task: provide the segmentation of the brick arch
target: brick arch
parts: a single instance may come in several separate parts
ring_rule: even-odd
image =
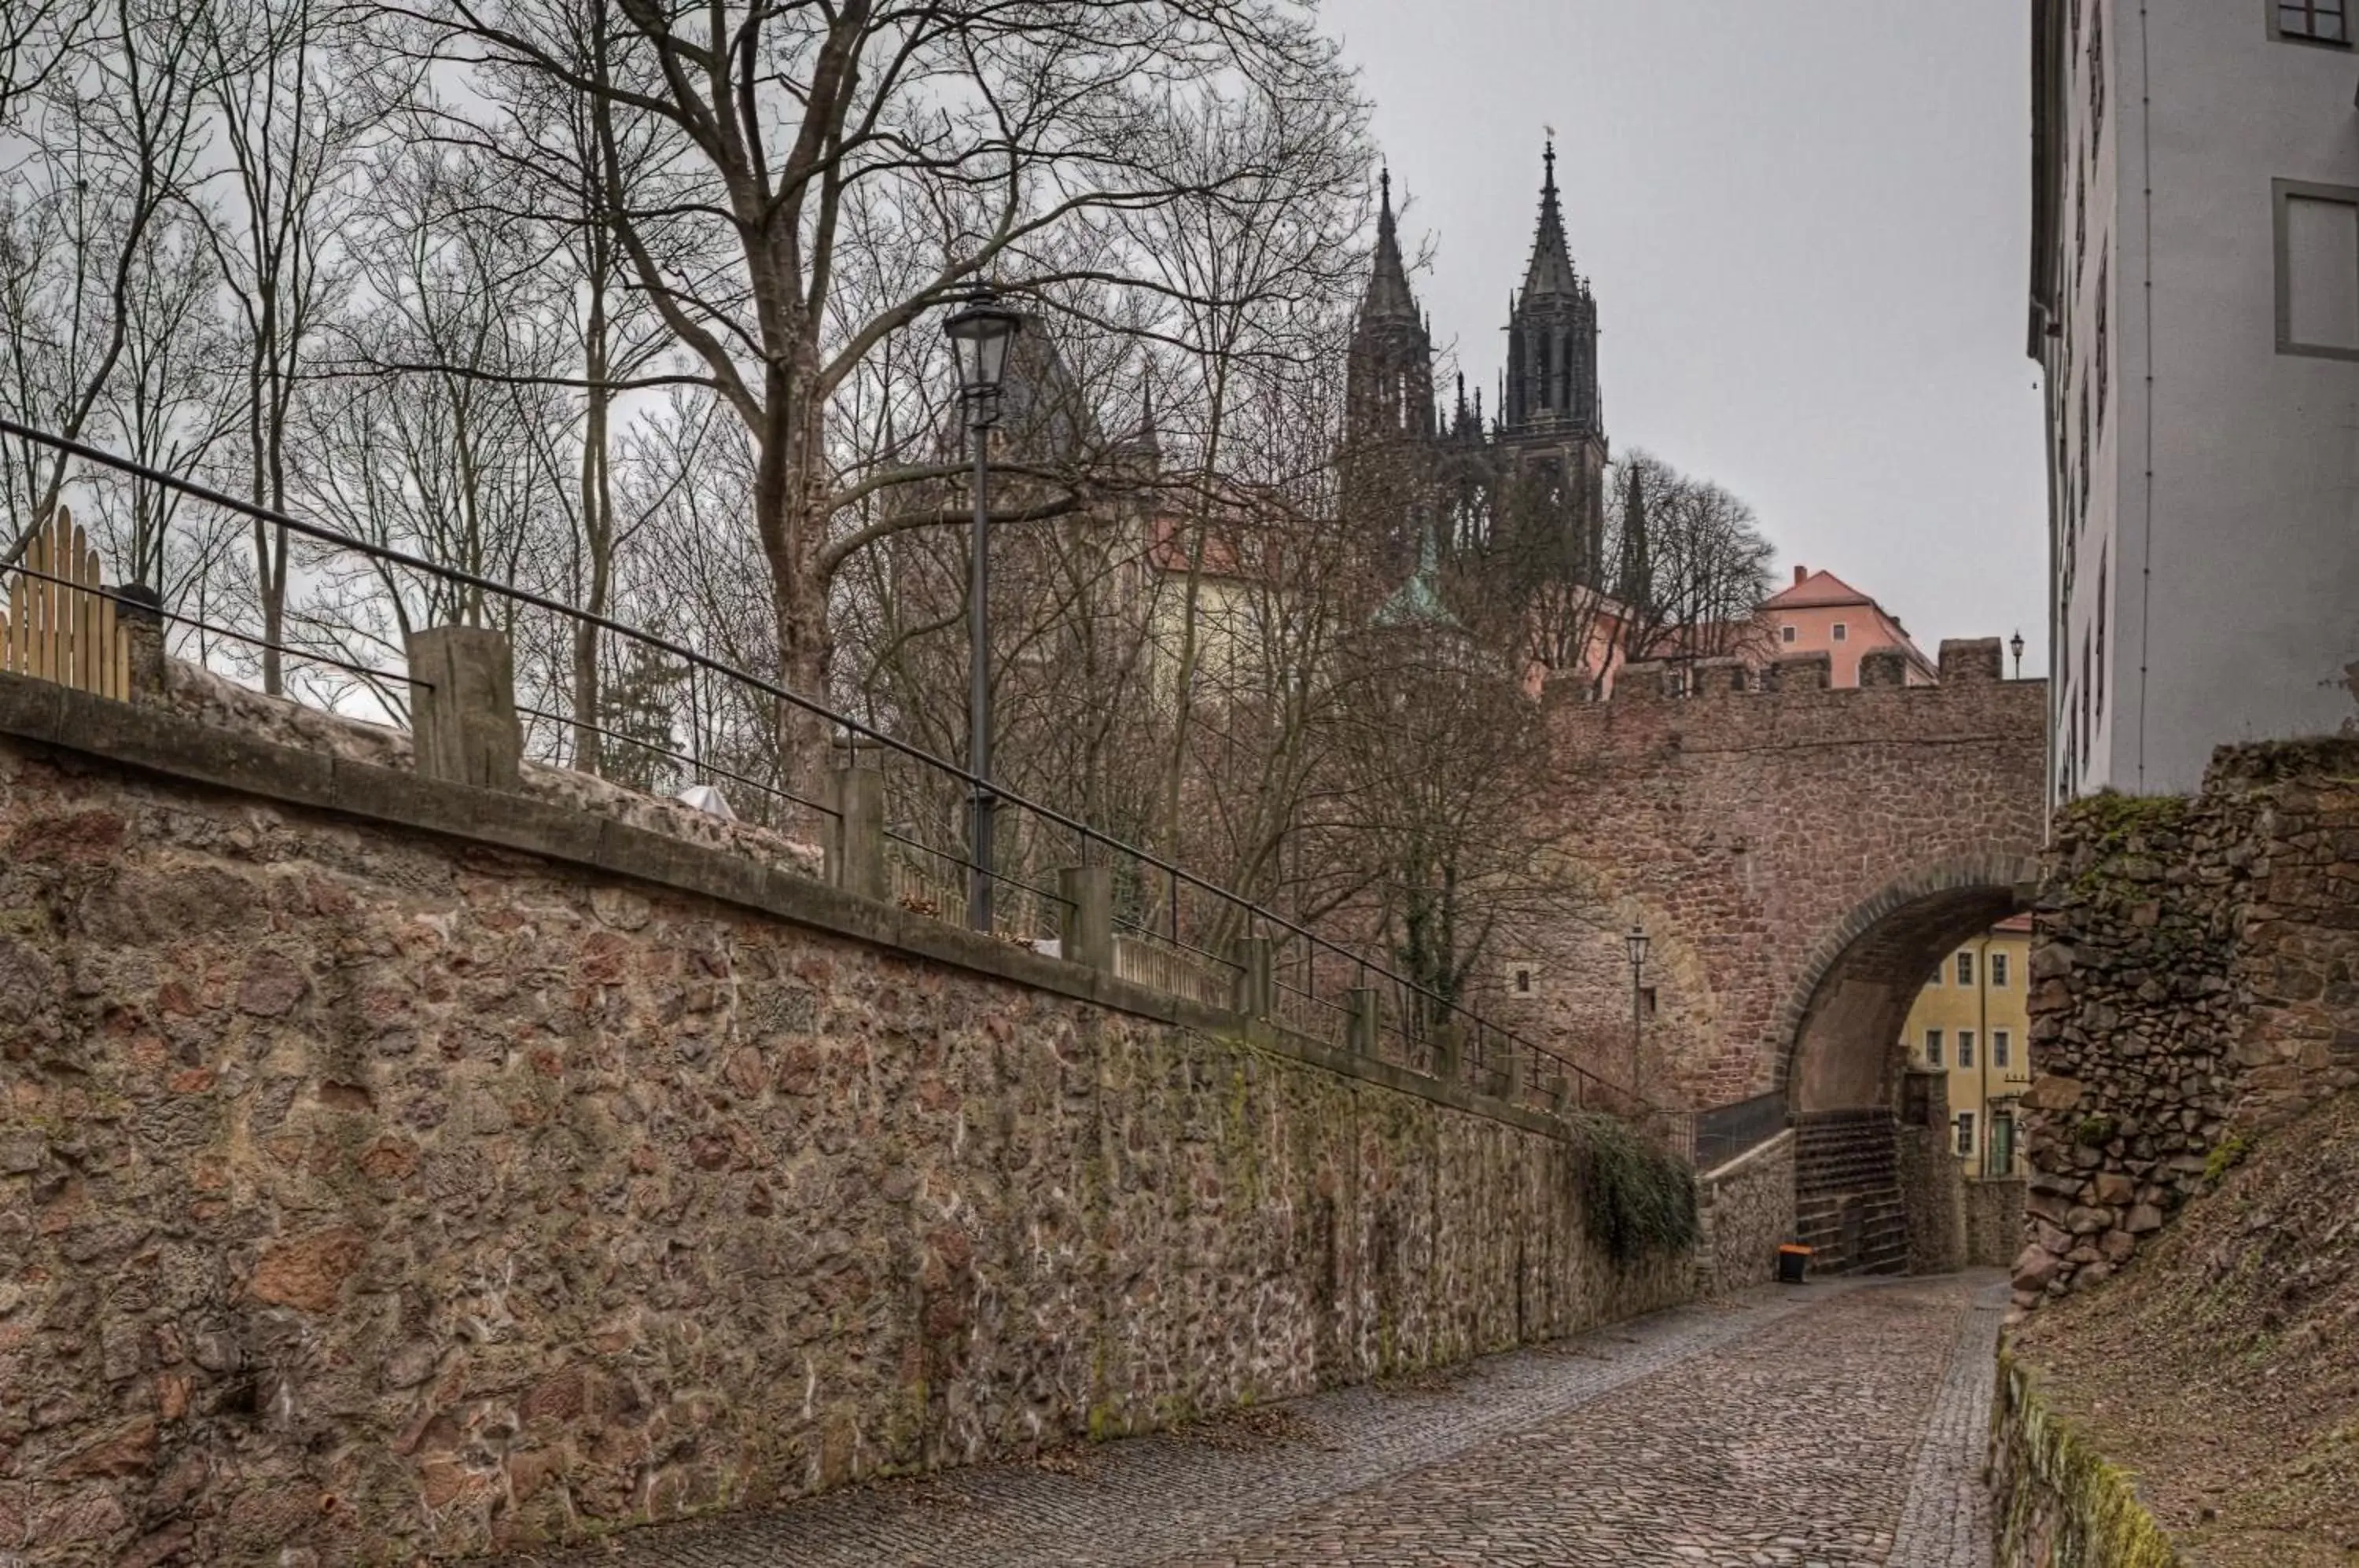
[[[1931,970],[1952,947],[2021,909],[2038,875],[2037,859],[2027,855],[1995,851],[1938,862],[1897,876],[1852,908],[1806,949],[1776,1020],[1773,1038],[1779,1055],[1777,1080],[1797,1112],[1857,1108],[1891,1104],[1897,1044],[1909,1007]]]

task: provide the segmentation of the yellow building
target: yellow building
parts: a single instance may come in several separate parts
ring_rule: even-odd
[[[1904,1029],[1911,1063],[1923,1070],[1946,1070],[1954,1149],[1969,1177],[2019,1175],[2023,1170],[2016,1137],[2016,1103],[2030,1083],[2027,1005],[2030,917],[2018,915],[1948,953],[1915,1002]]]

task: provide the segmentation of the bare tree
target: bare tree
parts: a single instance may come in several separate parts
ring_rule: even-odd
[[[883,345],[962,289],[985,279],[1039,296],[1066,282],[1117,291],[1170,286],[1104,236],[1125,218],[1191,193],[1221,196],[1259,172],[1233,167],[1176,180],[1154,159],[1172,105],[1223,92],[1271,101],[1353,102],[1348,79],[1304,12],[1272,0],[1148,0],[1119,5],[1065,0],[1014,7],[988,0],[670,7],[632,0],[584,10],[552,0],[429,0],[408,9],[425,48],[493,79],[528,71],[591,101],[602,136],[660,134],[664,154],[617,193],[609,224],[641,290],[750,439],[755,465],[749,516],[772,595],[776,669],[802,691],[825,691],[834,648],[830,588],[847,559],[884,532],[939,521],[935,508],[890,511],[847,538],[839,524],[867,494],[955,476],[957,462],[872,470],[846,482],[830,429],[831,401]],[[896,288],[874,288],[886,273],[863,264],[886,253],[922,263]],[[582,28],[604,38],[599,49],[580,48]],[[1084,496],[1031,504],[1076,510]]]
[[[358,82],[358,62],[342,49],[323,8],[310,0],[211,0],[204,41],[210,56],[207,100],[226,160],[219,180],[228,187],[226,206],[208,227],[233,309],[242,382],[233,485],[259,506],[283,511],[288,498],[289,441],[297,400],[353,267],[342,239],[356,216],[355,176],[386,84]],[[259,611],[262,687],[274,695],[284,690],[282,655],[290,554],[285,529],[251,519],[252,590]]]
[[[1775,551],[1748,505],[1716,484],[1685,475],[1650,454],[1635,451],[1615,465],[1608,506],[1614,524],[1609,554],[1618,564],[1616,650],[1623,659],[1681,661],[1761,652],[1766,645],[1758,611],[1769,593]]]
[[[148,269],[183,266],[184,250],[157,233],[185,209],[201,147],[195,118],[206,79],[200,26],[188,8],[161,0],[113,0],[92,12],[71,49],[43,62],[34,72],[39,85],[18,103],[17,128],[33,151],[0,187],[0,397],[28,420],[68,438],[103,436],[107,397],[137,332],[190,331],[200,296],[168,285],[154,289]],[[23,442],[0,445],[0,506],[16,521],[0,564],[15,563],[69,483],[71,463],[61,452]],[[48,27],[68,20],[68,11],[52,11]],[[159,310],[168,296],[186,309]]]

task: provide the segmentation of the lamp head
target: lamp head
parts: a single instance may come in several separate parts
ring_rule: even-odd
[[[1645,964],[1651,940],[1642,927],[1634,924],[1625,938],[1630,961],[1634,968],[1642,967]]]
[[[1023,324],[1021,315],[1003,303],[997,295],[986,289],[968,298],[942,324],[956,360],[962,396],[969,402],[971,422],[984,423],[995,413],[1009,346]]]

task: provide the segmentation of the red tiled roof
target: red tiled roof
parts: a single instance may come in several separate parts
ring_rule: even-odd
[[[1828,572],[1818,571],[1800,577],[1797,583],[1766,601],[1764,608],[1770,609],[1839,605],[1854,604],[1875,604],[1874,599]]]

